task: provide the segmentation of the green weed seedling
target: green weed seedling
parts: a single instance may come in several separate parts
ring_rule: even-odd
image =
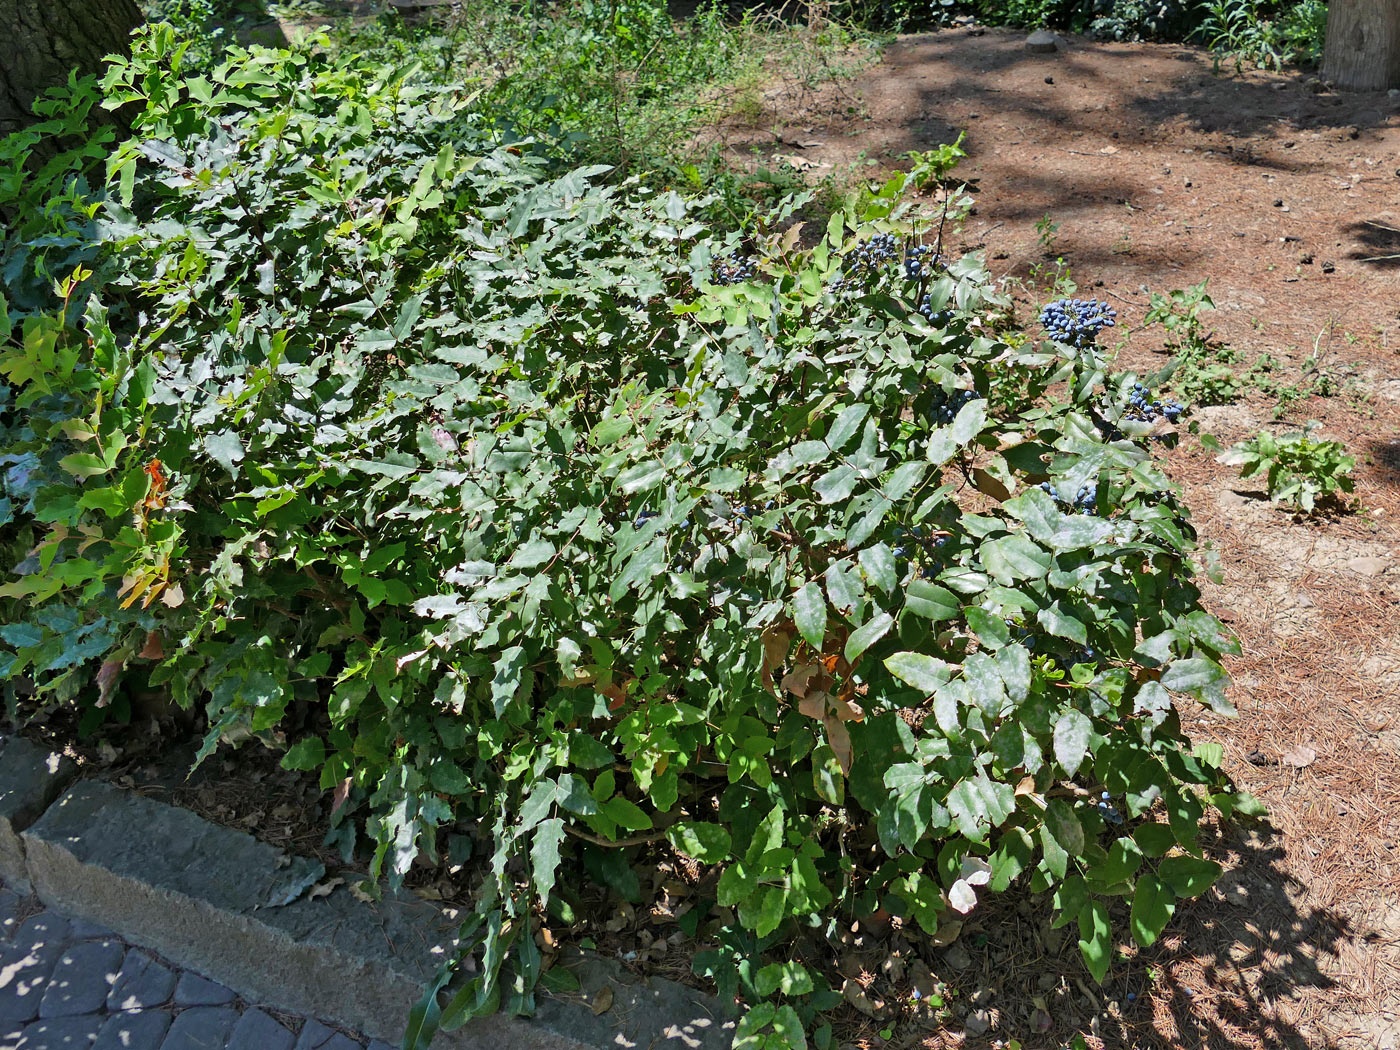
[[[1152,294],[1149,309],[1144,319],[1144,325],[1160,324],[1167,332],[1166,348],[1174,357],[1158,378],[1164,382],[1170,379],[1172,391],[1181,399],[1195,405],[1212,405],[1232,403],[1242,396],[1246,385],[1231,366],[1240,359],[1238,353],[1214,338],[1207,330],[1200,317],[1202,311],[1214,309],[1214,302],[1206,292],[1208,280],[1188,288]]]
[[[944,143],[931,150],[910,151],[905,155],[913,162],[909,175],[910,180],[918,191],[923,193],[944,185],[949,175],[968,154],[961,148],[966,132],[961,131],[953,143]]]
[[[1345,508],[1348,502],[1342,495],[1353,492],[1352,472],[1356,463],[1340,442],[1315,439],[1313,435],[1318,425],[1311,421],[1305,429],[1278,437],[1264,432],[1237,444],[1217,458],[1223,464],[1241,466],[1241,479],[1264,475],[1269,497],[1273,502],[1287,504],[1306,514],[1314,514],[1321,507]]]

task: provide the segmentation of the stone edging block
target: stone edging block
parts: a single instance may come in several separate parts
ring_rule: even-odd
[[[57,798],[77,775],[77,767],[71,760],[18,736],[0,737],[0,880],[19,893],[28,893],[30,889],[21,835]]]
[[[49,905],[94,922],[237,990],[246,999],[333,1021],[392,1044],[400,1041],[408,1012],[453,941],[457,922],[429,903],[404,893],[373,904],[357,900],[342,887],[312,901],[306,891],[325,874],[320,863],[288,856],[244,833],[211,824],[191,813],[98,781],[79,781],[22,834],[29,875],[38,896]],[[723,1018],[716,1000],[662,978],[639,982],[610,960],[590,957],[572,968],[584,985],[578,996],[543,997],[534,1018],[486,1017],[438,1037],[433,1046],[468,1050],[726,1050],[734,1025]],[[612,1007],[597,1015],[587,1006],[604,986],[612,987]]]

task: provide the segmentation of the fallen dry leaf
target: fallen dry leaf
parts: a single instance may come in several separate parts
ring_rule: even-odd
[[[846,1001],[860,1012],[868,1016],[875,1017],[880,1015],[885,1005],[882,1001],[872,1001],[860,984],[855,981],[848,979],[843,983],[842,994]]]
[[[600,1015],[610,1010],[613,1004],[614,996],[612,986],[608,983],[594,997],[591,1008],[594,1015]]]
[[[312,886],[308,893],[308,898],[312,900],[328,896],[335,888],[343,884],[346,881],[340,877],[336,877]]]
[[[963,927],[963,923],[957,920],[941,923],[931,939],[932,946],[940,948],[946,947],[954,943],[957,939]]]
[[[348,888],[352,896],[357,900],[363,903],[372,903],[377,899],[373,893],[366,889],[368,882],[362,879],[361,881],[350,884]]]
[[[1317,754],[1314,749],[1305,745],[1298,745],[1284,752],[1281,756],[1282,764],[1298,769],[1306,768],[1315,762]]]

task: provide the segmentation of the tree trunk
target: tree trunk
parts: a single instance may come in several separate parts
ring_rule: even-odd
[[[35,122],[30,105],[44,89],[67,82],[70,71],[76,68],[84,73],[98,72],[107,53],[127,51],[130,32],[142,19],[134,0],[0,0],[0,137]]]
[[[1400,0],[1330,0],[1321,76],[1342,89],[1368,91],[1400,87]]]

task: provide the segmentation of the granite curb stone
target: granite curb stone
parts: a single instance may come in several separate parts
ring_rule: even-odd
[[[195,969],[235,989],[242,997],[305,1015],[322,1017],[391,1044],[399,1042],[408,1013],[444,954],[452,950],[456,919],[411,895],[386,893],[382,902],[361,902],[344,890],[311,900],[306,891],[325,875],[321,864],[287,855],[247,834],[211,824],[192,814],[98,780],[77,782],[23,833],[23,847],[35,893],[46,903],[152,949],[176,965]],[[433,1046],[459,1050],[588,1050],[632,1046],[661,1050],[728,1050],[733,1030],[717,1000],[665,979],[637,980],[611,960],[589,956],[570,965],[582,983],[581,993],[564,999],[541,996],[534,1018],[485,1017],[438,1036]],[[612,987],[614,1008],[598,1016],[587,1005],[605,984]],[[195,1045],[173,1026],[161,1050],[193,1050]],[[179,1015],[185,1016],[221,1007],[196,1007]]]
[[[71,760],[36,745],[22,737],[11,735],[0,739],[0,880],[16,891],[27,894],[30,889],[21,835],[47,808],[77,776],[77,767]]]

